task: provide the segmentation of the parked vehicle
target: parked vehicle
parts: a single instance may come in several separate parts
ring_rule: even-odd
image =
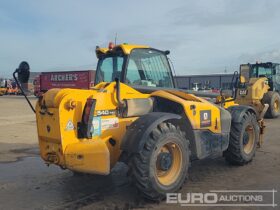
[[[277,118],[280,114],[280,64],[276,63],[266,62],[267,63],[245,64],[240,65],[240,75],[242,75],[245,79],[246,83],[249,83],[250,79],[255,78],[259,78],[266,77],[268,80],[269,89],[267,93],[264,94],[262,100],[263,104],[268,104],[269,106],[268,110],[266,113],[266,117],[271,118]]]
[[[254,159],[257,146],[262,138],[264,126],[261,117],[252,106],[237,105],[232,98],[225,98],[216,104],[182,90],[176,89],[167,56],[171,52],[158,50],[147,46],[123,44],[115,46],[111,42],[108,48],[96,48],[96,53],[98,60],[96,79],[96,85],[90,90],[64,89],[52,89],[45,93],[34,108],[27,97],[28,104],[36,114],[36,119],[39,142],[40,154],[46,164],[55,164],[64,169],[68,169],[78,173],[108,175],[115,164],[120,160],[129,166],[128,174],[141,195],[151,200],[160,201],[169,193],[175,193],[182,187],[187,176],[191,161],[203,159],[223,153],[225,160],[234,165],[245,165]],[[22,68],[28,66],[25,62],[12,74],[16,80],[16,73],[19,79],[29,74],[29,68]],[[66,75],[49,78],[57,80],[65,79]],[[197,94],[205,95],[210,93],[197,92]],[[66,76],[71,78],[76,76]]]
[[[0,85],[0,96],[2,96],[6,94],[7,90],[7,80],[1,80]]]
[[[35,96],[39,96],[43,93],[44,93],[53,88],[64,88],[85,89],[90,89],[93,85],[94,84],[95,72],[94,70],[85,70],[81,71],[71,71],[49,72],[44,72],[34,79],[33,83],[34,85],[34,94]]]
[[[33,81],[33,86],[34,94],[35,96],[39,96],[40,90],[40,76],[36,76]]]

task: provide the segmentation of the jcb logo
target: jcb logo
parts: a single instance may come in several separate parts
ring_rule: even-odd
[[[204,113],[203,114],[203,118],[204,120],[208,120],[208,113],[206,112]]]
[[[202,110],[204,111],[200,111],[200,127],[210,127],[211,125],[211,110]]]

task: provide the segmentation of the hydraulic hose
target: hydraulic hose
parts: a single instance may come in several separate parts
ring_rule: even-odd
[[[17,68],[13,73],[13,78],[15,79],[16,83],[20,89],[21,91],[28,103],[33,112],[36,113],[36,112],[33,106],[30,101],[27,97],[22,88],[20,83],[18,81],[15,75],[18,71]]]

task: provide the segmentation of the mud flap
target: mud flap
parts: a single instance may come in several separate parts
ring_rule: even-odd
[[[229,133],[219,134],[215,134],[207,130],[196,130],[194,131],[195,139],[195,147],[194,145],[195,150],[193,154],[193,156],[194,154],[196,159],[202,159],[212,155],[218,154],[222,152],[227,149],[229,142]]]

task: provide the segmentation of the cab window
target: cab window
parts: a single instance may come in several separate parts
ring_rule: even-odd
[[[124,58],[120,56],[108,56],[110,57],[105,57],[99,60],[99,64],[98,65],[99,71],[97,71],[97,84],[100,82],[109,82],[113,81],[117,78],[120,79],[121,75]]]
[[[277,65],[276,72],[276,78],[275,76],[276,80],[276,83],[279,84],[280,84],[280,65]]]
[[[265,77],[270,78],[272,75],[272,68],[270,67],[265,67],[256,65],[256,66],[253,67],[253,76],[256,77]]]
[[[172,75],[170,69],[166,55],[163,52],[151,49],[134,49],[131,53],[129,57],[127,68],[126,78],[126,82],[130,85],[136,85],[154,87],[164,87],[169,88],[173,87]]]

